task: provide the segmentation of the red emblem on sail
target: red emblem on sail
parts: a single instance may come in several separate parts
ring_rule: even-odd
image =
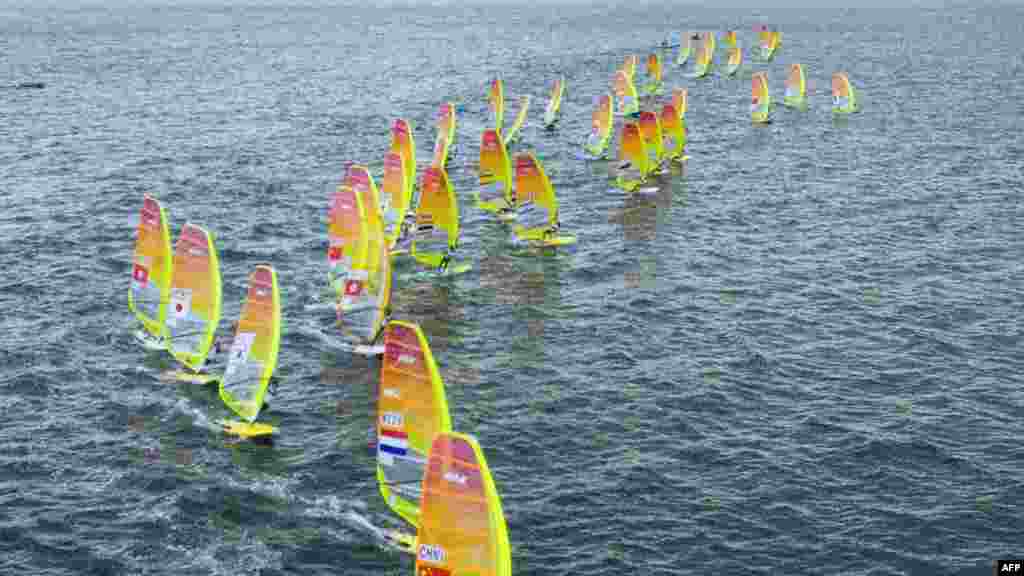
[[[343,248],[340,246],[330,246],[328,252],[328,257],[329,261],[336,261],[341,259]]]
[[[355,280],[347,280],[345,286],[345,294],[349,296],[356,296],[360,294],[362,290],[362,282]]]
[[[143,266],[137,263],[133,266],[133,279],[140,284],[144,284],[148,283],[148,270]]]

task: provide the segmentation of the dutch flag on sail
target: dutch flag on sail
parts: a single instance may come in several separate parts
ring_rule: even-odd
[[[386,464],[391,464],[394,456],[406,457],[408,450],[408,436],[406,432],[394,430],[382,429],[380,435],[378,446],[378,454],[381,461]]]

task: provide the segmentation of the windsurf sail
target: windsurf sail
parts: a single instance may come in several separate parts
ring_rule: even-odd
[[[417,536],[416,575],[421,576],[475,575],[484,576],[511,576],[511,554],[506,524],[499,496],[483,453],[474,436],[452,432],[442,432],[433,438],[422,487],[421,518]]]
[[[834,113],[846,114],[854,112],[858,109],[858,105],[855,92],[847,76],[844,72],[838,72],[833,74],[832,78],[833,108]]]
[[[703,41],[699,46],[695,62],[694,76],[698,78],[706,76],[710,68],[713,56],[713,34],[705,33]]]
[[[363,267],[367,256],[367,221],[361,197],[350,185],[342,184],[332,196],[328,214],[328,276],[330,284],[334,289],[339,300],[344,296],[345,282],[357,267]]]
[[[724,37],[724,41],[729,47],[733,47],[737,46],[737,36],[735,30],[731,30],[726,33]]]
[[[360,197],[364,209],[363,216],[367,221],[366,232],[367,252],[370,262],[378,250],[377,245],[386,242],[383,232],[383,219],[380,208],[381,207],[380,198],[376,185],[367,167],[360,165],[351,165],[348,170],[345,181]]]
[[[608,93],[595,98],[595,107],[592,113],[592,129],[584,146],[585,150],[595,158],[603,155],[608,145],[611,135],[613,122],[612,101],[612,97]]]
[[[416,227],[413,233],[410,253],[416,261],[430,268],[439,268],[457,246],[459,234],[459,221],[458,202],[446,172],[443,168],[429,167],[424,174],[421,185],[420,198],[416,213]]]
[[[639,113],[639,100],[635,86],[631,77],[623,69],[616,72],[614,79],[614,86],[618,109],[616,114],[623,115],[633,115]]]
[[[455,131],[456,125],[455,108],[453,104],[449,102],[441,105],[438,117],[437,136],[435,142],[434,151],[431,165],[435,167],[445,168],[450,149],[454,144]]]
[[[802,64],[791,64],[785,83],[784,105],[792,107],[800,107],[806,105],[806,80]]]
[[[521,97],[519,110],[512,126],[504,138],[505,145],[508,146],[518,140],[519,133],[526,120],[531,100],[530,96],[526,95]]]
[[[556,78],[552,91],[544,116],[544,125],[549,128],[557,120],[564,92],[565,86],[564,77]]]
[[[777,31],[772,31],[762,24],[759,34],[759,46],[761,54],[761,59],[765,61],[769,61],[773,58],[777,48],[781,40],[781,34]]]
[[[619,186],[628,191],[633,191],[645,181],[650,171],[648,163],[648,155],[638,124],[631,122],[623,124],[620,140],[619,161],[620,159],[619,173],[616,180]]]
[[[770,109],[770,95],[768,90],[767,77],[765,72],[756,72],[752,78],[752,90],[751,115],[753,123],[763,123],[768,122]]]
[[[395,119],[391,129],[392,138],[389,152],[397,153],[401,156],[405,172],[405,181],[406,189],[404,203],[406,207],[411,205],[414,191],[416,174],[416,164],[415,143],[411,126],[405,119]],[[379,202],[376,206],[380,206]]]
[[[405,166],[401,155],[390,151],[384,158],[384,171],[382,185],[382,206],[385,241],[392,249],[399,239],[409,206],[407,200],[407,191]]]
[[[555,192],[541,164],[533,153],[523,153],[516,156],[516,173],[515,192],[517,216],[513,232],[520,241],[542,240],[559,226],[558,204]]]
[[[658,169],[662,162],[664,152],[662,130],[658,115],[650,111],[643,111],[640,115],[639,124],[641,133],[648,156],[648,164],[652,172]]]
[[[444,385],[425,335],[417,324],[401,321],[388,322],[383,335],[384,353],[381,365],[377,425],[378,448],[377,461],[377,477],[380,490],[385,502],[399,515],[414,526],[420,527],[422,487],[428,457],[432,443],[437,434],[451,432],[451,425]]]
[[[661,113],[661,124],[664,144],[663,145],[665,156],[671,160],[681,160],[685,151],[686,139],[686,133],[685,120],[677,113],[673,104],[665,104]]]
[[[510,161],[505,145],[497,130],[490,129],[483,132],[481,139],[479,166],[479,188],[476,195],[478,207],[487,211],[496,212],[510,206],[512,201],[512,178]]]
[[[688,92],[686,88],[677,88],[673,90],[672,99],[672,104],[680,118],[684,118],[687,110],[688,102]]]
[[[229,355],[227,367],[219,386],[219,396],[228,407],[244,420],[253,422],[263,407],[264,397],[277,364],[281,331],[281,304],[276,271],[270,265],[258,265],[249,278],[249,286]]]
[[[504,107],[504,92],[502,80],[499,78],[492,81],[490,86],[489,95],[489,101],[490,123],[499,134],[503,130]]]
[[[360,344],[371,344],[375,342],[387,320],[390,304],[392,273],[388,246],[382,241],[383,231],[378,220],[376,224],[367,223],[364,229],[371,240],[367,252],[367,256],[362,264],[354,263],[352,271],[344,282],[344,290],[337,307],[338,319],[342,334],[350,340]]]
[[[647,81],[644,87],[644,92],[649,95],[657,93],[662,88],[662,66],[660,56],[655,52],[648,56],[646,69],[647,75]]]
[[[173,259],[168,222],[162,205],[149,195],[145,195],[140,215],[133,257],[132,278],[128,301],[129,309],[141,324],[144,331],[154,339],[162,342],[164,336],[172,279],[172,269]]]
[[[169,307],[165,322],[170,351],[179,361],[192,370],[197,372],[203,367],[212,346],[221,315],[221,278],[218,259],[212,236],[202,227],[187,222],[182,229],[175,247]]]
[[[693,31],[686,33],[680,44],[680,48],[676,60],[676,65],[680,67],[685,66],[693,51],[693,38],[695,34]]]
[[[631,80],[635,78],[635,74],[639,58],[635,54],[631,54],[626,56],[624,60],[624,64],[622,69]]]
[[[729,50],[729,54],[725,72],[729,76],[734,76],[742,64],[742,49],[738,44],[734,43]]]

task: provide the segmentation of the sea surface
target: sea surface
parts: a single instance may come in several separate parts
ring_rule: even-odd
[[[1020,3],[852,4],[710,2],[510,3],[132,2],[13,2],[0,7],[0,399],[0,575],[411,575],[413,559],[381,545],[367,525],[408,530],[378,495],[367,431],[373,419],[376,361],[335,348],[326,296],[326,205],[348,162],[366,163],[379,176],[395,117],[412,122],[421,171],[431,156],[438,105],[447,99],[458,104],[457,154],[449,164],[464,223],[460,257],[475,269],[448,281],[419,278],[409,264],[398,264],[393,292],[395,317],[420,322],[441,367],[455,428],[479,438],[503,500],[516,575],[988,575],[994,558],[1024,558],[1024,365],[1021,336],[1024,305],[1023,136],[1024,8]],[[225,414],[215,390],[158,380],[174,362],[137,346],[127,303],[135,228],[145,192],[162,200],[175,238],[185,221],[205,225],[216,235],[224,282],[224,336],[239,313],[247,276],[258,262],[279,270],[285,317],[277,388],[263,417],[281,430],[273,447],[228,442],[213,423]],[[593,104],[627,54],[644,54],[691,29],[720,33],[714,73],[701,81],[669,63],[661,106],[674,85],[689,88],[688,166],[660,179],[656,196],[630,199],[612,186],[608,162],[579,159]],[[505,80],[509,124],[523,94],[534,97],[519,149],[535,149],[559,194],[563,230],[580,238],[576,249],[525,255],[508,245],[508,229],[472,205],[487,83],[499,74]],[[765,69],[778,103],[787,66],[806,66],[810,104],[806,112],[777,107],[768,127],[749,122],[750,74]],[[861,98],[861,113],[833,119],[829,76],[846,70]],[[548,92],[558,74],[568,82],[560,123],[552,132],[540,128]],[[736,29],[746,53],[738,78],[720,76],[727,29]],[[783,42],[773,62],[755,61],[756,24],[780,28]],[[19,82],[44,82],[44,89],[13,89]]]

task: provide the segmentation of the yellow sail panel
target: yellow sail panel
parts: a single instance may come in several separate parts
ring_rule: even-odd
[[[647,80],[644,89],[647,94],[653,94],[662,86],[662,70],[661,59],[657,53],[653,53],[648,56],[646,66]]]
[[[405,206],[411,205],[416,177],[416,165],[415,144],[411,126],[406,120],[398,119],[392,124],[392,138],[389,152],[401,154],[405,170],[405,179],[406,185]]]
[[[624,64],[622,69],[630,79],[635,78],[635,73],[639,58],[635,54],[631,54],[626,56],[624,60]]]
[[[472,436],[451,432],[435,436],[430,452],[422,487],[421,522],[417,534],[416,576],[511,576],[511,555],[506,524],[499,496],[486,461],[478,443]]]
[[[416,527],[420,526],[420,504],[424,474],[431,446],[437,434],[451,432],[451,424],[444,385],[425,336],[419,326],[410,322],[392,321],[386,326],[383,334],[384,352],[381,366],[377,426],[378,447],[377,462],[377,479],[383,498],[394,511]]]
[[[639,112],[639,100],[636,89],[631,77],[623,69],[616,72],[614,79],[614,88],[617,101],[619,114],[626,115],[631,115]]]
[[[517,154],[515,171],[516,175],[515,191],[516,201],[516,219],[513,233],[521,240],[543,239],[546,233],[558,224],[558,202],[553,188],[542,166],[533,153]]]
[[[478,206],[484,210],[495,211],[508,207],[512,202],[512,189],[511,166],[506,147],[497,130],[490,129],[483,132],[481,139],[479,166],[479,188],[477,194]]]
[[[407,186],[405,180],[406,176],[404,163],[401,155],[390,151],[384,158],[384,171],[382,185],[382,209],[385,240],[389,246],[394,246],[400,235],[402,225],[409,207],[406,198]]]
[[[504,108],[504,92],[502,80],[499,78],[492,81],[489,92],[489,108],[491,119],[491,123],[496,131],[501,132],[503,128]]]
[[[565,83],[563,77],[556,78],[544,116],[544,125],[549,126],[555,122],[557,118],[563,96]]]
[[[650,171],[648,161],[648,155],[639,127],[636,123],[629,122],[623,125],[620,142],[619,160],[623,162],[617,181],[618,185],[627,190],[633,190],[646,179]]]
[[[329,281],[340,299],[344,293],[344,283],[356,267],[362,267],[367,257],[367,239],[365,210],[360,196],[350,186],[342,184],[332,196],[328,216],[328,246]]]
[[[455,119],[454,106],[450,103],[444,103],[441,107],[438,117],[437,133],[431,166],[436,167],[445,168],[448,157],[450,148],[453,143],[455,131]]]
[[[648,111],[643,111],[640,115],[639,123],[641,133],[648,156],[648,162],[652,169],[656,168],[662,161],[664,152],[662,138],[662,131],[659,118],[654,112]]]
[[[170,352],[181,362],[197,372],[204,364],[212,345],[221,314],[221,279],[217,255],[211,235],[202,227],[188,223],[183,228],[175,247],[169,307],[166,319],[166,324]]]
[[[726,33],[724,39],[725,43],[731,47],[735,47],[737,44],[737,36],[735,30],[731,30]]]
[[[680,45],[680,50],[675,61],[677,66],[684,66],[689,59],[693,50],[693,43],[692,41],[695,33],[691,31],[686,33]]]
[[[685,122],[679,115],[672,104],[665,104],[661,113],[661,122],[663,137],[663,148],[667,157],[674,160],[681,158],[685,150],[686,140]]]
[[[686,88],[677,88],[673,90],[672,99],[672,104],[681,119],[685,116],[688,104],[688,92]]]
[[[726,74],[731,76],[736,73],[742,63],[742,50],[739,45],[733,45],[730,49],[726,69]]]
[[[446,172],[443,168],[429,167],[424,174],[421,185],[420,199],[416,214],[416,229],[413,236],[410,252],[414,259],[428,267],[438,267],[451,250],[456,248],[459,235],[459,217],[457,200]]]
[[[140,322],[147,333],[156,338],[162,338],[165,332],[165,326],[172,279],[173,252],[171,248],[170,233],[164,209],[156,199],[146,195],[141,209],[133,257],[132,278],[128,302],[130,310]]]
[[[781,40],[781,34],[777,31],[772,31],[762,24],[759,34],[759,45],[762,59],[767,61],[772,59],[777,48]]]
[[[695,73],[696,77],[702,77],[706,75],[710,67],[711,57],[711,53],[709,50],[708,43],[705,41],[700,44],[695,62]]]
[[[857,102],[855,92],[846,74],[842,72],[833,73],[832,79],[833,105],[833,112],[838,113],[849,113],[857,110]]]
[[[504,138],[504,143],[507,146],[518,139],[519,132],[525,123],[531,100],[529,95],[521,97],[519,110],[512,126]]]
[[[752,121],[756,123],[763,123],[768,121],[770,106],[770,98],[767,83],[767,78],[764,72],[757,72],[752,77],[752,90],[751,113]]]
[[[714,32],[706,32],[704,38],[706,50],[706,58],[709,65],[713,62],[716,49],[716,38]]]
[[[262,408],[266,392],[277,363],[280,342],[281,324],[281,304],[276,271],[270,265],[259,265],[250,276],[248,290],[229,355],[228,364],[219,387],[219,395],[223,402],[242,418],[250,422],[254,421]]]
[[[594,156],[601,156],[605,151],[611,136],[613,120],[612,103],[612,98],[610,94],[605,94],[595,99],[595,107],[592,113],[592,130],[586,142],[585,147],[586,151]]]
[[[802,65],[798,63],[791,65],[785,83],[785,87],[784,104],[791,106],[800,106],[805,102],[806,94],[806,81],[804,71]]]
[[[386,321],[390,303],[392,273],[389,250],[385,242],[377,242],[372,251],[368,249],[364,266],[356,265],[344,284],[343,294],[337,306],[338,318],[342,333],[348,338],[362,344],[370,344],[375,341]],[[380,237],[383,233],[378,220],[376,230],[370,229],[367,234],[371,237]]]

